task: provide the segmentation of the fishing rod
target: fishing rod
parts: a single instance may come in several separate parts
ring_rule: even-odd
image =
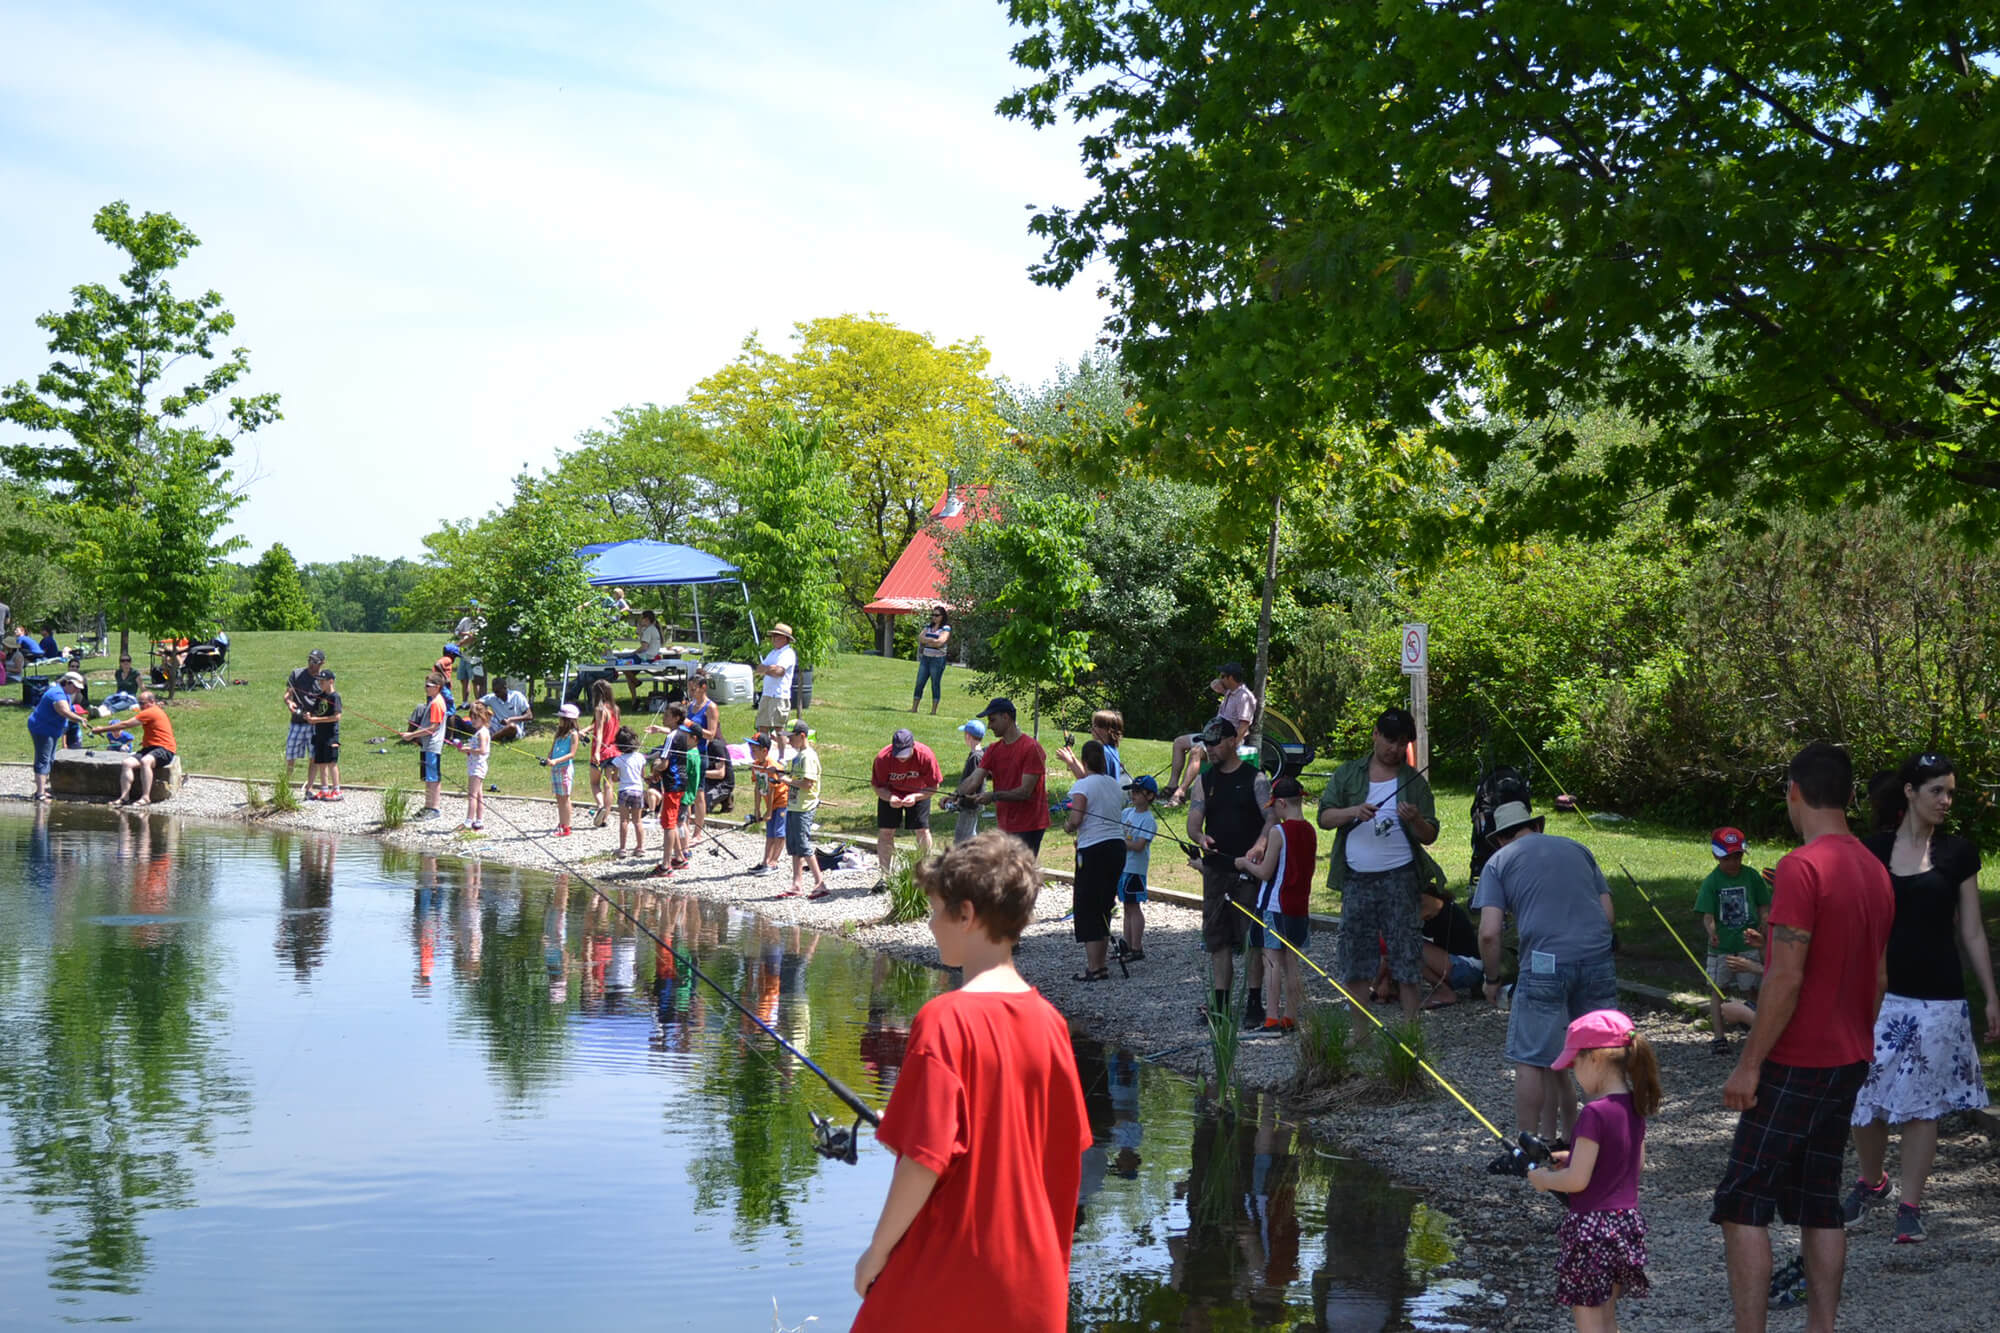
[[[842,1128],[808,1108],[808,1114],[814,1129],[815,1149],[821,1156],[854,1164],[857,1160],[857,1144],[861,1123],[879,1127],[880,1116],[837,1078],[828,1072],[701,968],[695,961],[691,949],[685,954],[665,940],[591,878],[503,812],[496,810],[494,814],[596,893],[607,904],[688,970],[825,1083],[829,1090],[857,1116],[852,1128]]]
[[[1639,894],[1702,977],[1704,982],[1721,1001],[1727,1001],[1729,997],[1711,975],[1706,965],[1698,958],[1658,904],[1623,863],[1619,861],[1618,867],[1628,882]],[[1533,761],[1538,765],[1560,793],[1568,794],[1567,787],[1548,765],[1536,748],[1528,742],[1506,713],[1478,685],[1472,687],[1485,700],[1495,715],[1520,742]],[[1570,806],[1589,823],[1591,816],[1579,800],[1570,794]]]
[[[1551,1161],[1551,1149],[1539,1136],[1525,1131],[1512,1141],[1438,1070],[1404,1042],[1364,1004],[1294,944],[1279,934],[1267,931],[1266,939],[1275,938],[1329,984],[1357,1012],[1365,1017],[1445,1091],[1485,1129],[1504,1145],[1506,1150],[1488,1166],[1491,1174],[1524,1175],[1527,1170]],[[1261,926],[1261,920],[1241,903],[1231,898],[1230,905]]]

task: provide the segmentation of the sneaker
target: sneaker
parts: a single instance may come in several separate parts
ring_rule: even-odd
[[[478,831],[483,830],[483,820],[475,820],[470,825],[471,829]]]
[[[1896,1214],[1893,1244],[1922,1244],[1927,1238],[1918,1207],[1899,1203]]]
[[[1890,1189],[1886,1172],[1874,1186],[1858,1179],[1843,1201],[1842,1210],[1845,1226],[1856,1225],[1867,1211],[1887,1199]]]
[[[871,895],[886,892],[888,887],[885,880],[878,880],[871,886],[867,892]]]
[[[1796,1256],[1774,1270],[1769,1285],[1768,1304],[1771,1309],[1795,1308],[1806,1303],[1807,1289],[1802,1256]]]
[[[1731,1052],[1731,1043],[1726,1035],[1718,1034],[1711,1040],[1710,1049],[1713,1054],[1726,1055]]]
[[[565,837],[572,836],[572,829],[567,826],[561,826],[555,831],[555,836],[560,837]]]
[[[442,812],[440,808],[431,807],[423,810],[418,816],[419,819],[429,820],[442,818]]]
[[[1266,1016],[1261,1004],[1246,1008],[1243,1026],[1246,1032],[1259,1032],[1264,1028],[1266,1021]]]
[[[775,868],[768,864],[761,863],[750,868],[747,873],[760,876],[769,874]]]

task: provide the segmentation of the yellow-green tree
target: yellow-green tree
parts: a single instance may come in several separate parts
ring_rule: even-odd
[[[784,415],[820,431],[847,484],[844,546],[832,554],[842,593],[855,609],[864,606],[941,494],[949,474],[963,481],[983,479],[985,462],[1007,433],[996,407],[996,387],[985,371],[990,355],[979,339],[941,345],[929,335],[905,329],[878,314],[822,318],[795,324],[789,355],[765,348],[753,332],[736,360],[699,383],[689,402],[711,427],[754,455]]]

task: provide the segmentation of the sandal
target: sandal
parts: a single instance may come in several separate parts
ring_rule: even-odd
[[[1108,966],[1094,971],[1087,969],[1083,972],[1073,975],[1072,981],[1082,983],[1089,983],[1108,980],[1110,975]]]
[[[820,900],[831,896],[831,890],[823,886],[814,889],[807,897],[810,900]]]
[[[1130,962],[1143,961],[1146,956],[1144,950],[1127,950],[1124,955],[1125,961]]]

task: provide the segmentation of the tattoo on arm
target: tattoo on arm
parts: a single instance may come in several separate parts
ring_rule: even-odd
[[[1772,939],[1790,944],[1807,945],[1813,937],[1811,932],[1787,925],[1772,925],[1771,930]]]

